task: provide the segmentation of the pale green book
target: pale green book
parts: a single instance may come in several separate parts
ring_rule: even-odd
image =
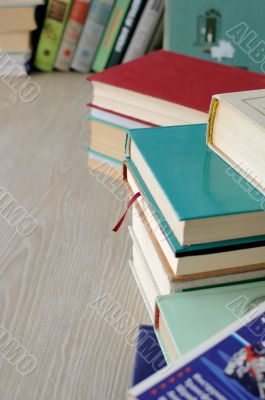
[[[71,6],[72,0],[49,0],[45,19],[44,23],[37,48],[35,58],[34,65],[39,69],[46,72],[52,71],[55,63],[57,54],[59,49]]]
[[[163,296],[157,297],[156,304],[156,314],[155,323],[156,333],[168,363],[183,356],[197,346],[210,338],[236,320],[243,317],[243,315],[265,299],[265,280],[256,282],[240,284],[231,286],[197,290],[188,292],[184,292]]]
[[[108,23],[96,54],[94,61],[92,65],[92,70],[96,72],[100,72],[100,71],[104,70],[112,53],[117,38],[130,5],[131,0],[117,0],[114,6]]]

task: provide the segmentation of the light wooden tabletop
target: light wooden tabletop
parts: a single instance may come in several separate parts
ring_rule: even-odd
[[[131,243],[127,233],[126,222],[118,234],[112,234],[111,229],[124,209],[126,203],[116,198],[110,185],[101,182],[88,171],[85,150],[89,140],[86,103],[89,99],[91,89],[84,76],[76,73],[33,74],[32,79],[40,85],[40,95],[34,100],[25,104],[22,94],[0,79],[0,299],[0,400],[122,400],[130,383],[134,352],[134,334],[138,323],[150,322],[146,310],[128,266],[131,249]],[[37,224],[31,233],[25,225],[19,225],[11,205],[21,208],[30,222],[36,219]],[[11,350],[13,345],[17,352],[22,351],[21,359]],[[4,206],[6,199],[11,199],[10,208]]]

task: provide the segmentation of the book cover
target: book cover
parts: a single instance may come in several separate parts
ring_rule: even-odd
[[[188,246],[182,246],[177,239],[164,216],[158,206],[157,203],[149,190],[131,159],[127,157],[124,169],[124,178],[126,181],[126,171],[127,165],[136,180],[138,189],[149,205],[153,216],[158,222],[165,237],[176,257],[181,257],[201,255],[221,252],[226,251],[239,250],[245,248],[257,247],[265,245],[265,235],[258,236],[217,242],[213,242],[204,244],[199,244]]]
[[[225,0],[221,2],[218,0],[203,0],[199,1],[193,0],[167,0],[166,4],[165,19],[165,33],[164,48],[168,50],[174,51],[205,59],[224,63],[258,72],[265,72],[264,34],[263,23],[263,16],[265,12],[265,4],[263,0],[259,0],[255,1],[255,6],[250,12],[248,0],[236,0],[232,2]]]
[[[149,190],[154,197],[158,205],[181,244],[192,244],[238,238],[246,236],[264,235],[263,219],[265,215],[262,205],[265,199],[255,188],[251,187],[252,197],[229,175],[227,164],[213,152],[209,148],[205,143],[206,127],[205,123],[172,127],[150,128],[134,130],[128,132],[126,151],[126,156],[130,159],[133,150],[133,157],[137,158],[142,169],[137,165],[138,170],[145,180]],[[207,220],[207,228],[204,232],[205,236],[201,237],[201,227],[196,238],[186,239],[186,233],[189,228],[181,223],[200,221],[200,226]],[[209,232],[211,221],[215,224],[219,222],[216,217],[225,217],[225,233],[215,231],[215,236],[211,235],[209,240]],[[239,218],[242,225],[235,226],[232,222]],[[252,227],[248,225],[250,216],[255,222]],[[255,232],[250,229],[255,227]],[[227,229],[229,225],[229,236]]]
[[[34,63],[35,67],[43,71],[49,72],[53,69],[57,54],[61,41],[62,37],[69,13],[71,5],[72,0],[49,0],[45,19],[44,23],[35,55],[35,59]]]
[[[58,70],[66,71],[70,69],[70,64],[82,30],[84,24],[88,13],[91,2],[90,0],[75,0],[73,4],[69,18],[67,22],[62,41],[57,57],[56,61],[55,66]]]
[[[148,46],[153,36],[155,36],[157,26],[160,19],[163,13],[164,9],[164,0],[149,0],[140,19],[136,29],[130,42],[128,48],[125,53],[122,62],[124,63],[132,60],[143,55],[147,52]]]
[[[166,365],[166,363],[155,333],[153,326],[147,325],[139,325],[139,332],[137,340],[135,352],[135,356],[132,380],[132,386],[134,386],[150,376],[159,370]]]
[[[265,349],[264,345],[265,323],[265,303],[263,303],[252,310],[242,318],[229,326],[180,360],[175,362],[170,367],[166,367],[131,389],[128,393],[128,399],[149,400],[191,399],[248,400],[265,399],[265,393]]]
[[[88,80],[96,84],[97,82],[138,93],[158,99],[177,104],[203,112],[208,114],[212,95],[219,93],[235,92],[245,90],[264,89],[265,85],[265,77],[264,75],[242,70],[219,64],[163,50],[159,50],[135,60],[89,76]]]
[[[114,47],[119,33],[124,20],[132,0],[117,0],[114,5],[109,21],[107,25],[100,44],[99,45],[95,58],[92,65],[92,70],[98,72],[103,70],[106,68],[109,58]]]
[[[173,346],[172,357],[181,357],[223,329],[236,320],[243,317],[253,304],[257,305],[265,300],[264,279],[259,282],[243,283],[225,287],[218,287],[177,293],[164,296],[159,296],[156,301],[156,319],[155,323],[157,335],[163,343],[163,334],[160,336],[160,322],[163,318],[163,324],[170,338],[170,342]],[[196,330],[192,330],[192,326],[196,326]]]
[[[71,68],[80,72],[89,72],[92,62],[101,39],[108,21],[115,0],[93,0],[92,4],[80,37],[73,59],[71,64]]]
[[[121,61],[129,44],[135,29],[142,13],[146,4],[146,0],[132,0],[132,2],[129,9],[121,29],[114,48],[108,63],[107,68],[112,67],[119,64]]]

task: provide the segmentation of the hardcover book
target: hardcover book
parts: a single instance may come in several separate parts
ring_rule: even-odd
[[[263,0],[259,0],[255,1],[255,6],[250,12],[248,0],[235,0],[232,2],[228,0],[218,1],[220,0],[166,0],[164,48],[168,50],[174,51],[189,55],[219,62],[258,72],[265,72],[264,34],[263,23],[263,16],[265,13],[265,4]]]
[[[81,34],[73,59],[71,64],[71,68],[80,72],[89,72],[91,65],[97,50],[99,44],[103,34],[105,26],[106,26],[113,6],[114,0],[93,0],[92,4]]]
[[[158,26],[159,21],[163,14],[164,8],[164,0],[148,0],[145,8],[130,42],[128,48],[125,53],[122,62],[124,63],[135,59],[139,57],[144,55],[147,51],[151,40],[154,35],[155,37],[156,30]]]
[[[178,293],[165,296],[159,296],[156,301],[155,322],[156,332],[165,352],[169,357],[171,361],[175,360],[183,356],[196,347],[213,336],[236,320],[242,318],[247,311],[265,300],[264,280],[259,282],[237,284],[232,286],[211,288]]]
[[[72,7],[71,12],[69,16],[63,36],[62,42],[58,53],[56,61],[55,66],[58,70],[66,71],[70,69],[70,65],[73,57],[74,52],[76,47],[85,21],[89,10],[90,4],[92,0],[75,0]]]
[[[106,67],[117,39],[119,33],[128,10],[130,6],[132,0],[117,0],[114,5],[109,21],[107,25],[100,44],[99,45],[95,58],[92,65],[92,70],[98,72],[104,70]]]
[[[146,4],[146,0],[132,0],[132,2],[129,9],[121,29],[114,48],[108,63],[107,68],[112,67],[120,63],[126,51],[136,27],[144,8]]]
[[[128,399],[151,400],[193,399],[248,400],[265,399],[265,370],[264,343],[265,303],[262,304],[248,312],[244,317],[235,322],[182,358],[174,363],[170,367],[166,367],[131,389],[128,393]]]
[[[52,71],[54,65],[61,41],[62,37],[69,13],[71,5],[71,0],[49,0],[47,8],[46,15],[44,23],[35,55],[35,59],[34,63],[35,67],[43,71],[47,72]]]
[[[258,74],[191,57],[162,50],[159,50],[130,62],[106,70],[100,73],[89,75],[88,80],[92,82],[93,90],[93,105],[131,117],[150,122],[154,125],[170,125],[207,122],[208,114],[212,96],[217,93],[225,93],[245,90],[264,89],[265,85],[265,78],[264,74]]]
[[[264,157],[265,139],[265,90],[255,90],[242,92],[217,95],[213,97],[208,126],[207,138],[207,142],[210,147],[214,151],[240,173],[240,175],[265,194],[265,161]],[[250,185],[243,183],[242,178],[236,181],[242,186],[242,189],[248,192],[251,197],[253,193]],[[255,199],[260,202],[262,208],[265,209],[265,204],[262,200],[262,195]],[[233,170],[231,167],[230,171],[231,179],[238,179],[233,174]]]
[[[238,185],[229,175],[227,164],[208,148],[205,142],[206,124],[195,124],[172,127],[138,129],[129,131],[127,137],[126,156],[132,160],[171,228],[181,245],[188,245],[255,236],[264,234],[265,213],[261,205],[265,201],[265,197],[260,195],[258,202]]]

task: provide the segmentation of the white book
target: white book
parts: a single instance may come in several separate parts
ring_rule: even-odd
[[[222,94],[213,96],[210,112],[207,136],[207,142],[210,148],[226,161],[229,165],[235,169],[247,180],[252,184],[247,186],[242,184],[242,190],[248,191],[250,196],[255,197],[256,201],[260,203],[261,209],[265,210],[265,205],[261,200],[261,196],[254,190],[256,188],[265,194],[265,93],[265,89],[257,90]],[[231,179],[236,179],[232,168],[227,168],[227,174],[231,175]],[[237,180],[240,186],[242,181]]]
[[[134,33],[130,43],[127,49],[122,62],[127,62],[132,60],[145,54],[146,53],[151,40],[155,33],[156,28],[158,27],[158,23],[161,17],[164,10],[164,0],[149,0],[138,23],[137,27]]]

